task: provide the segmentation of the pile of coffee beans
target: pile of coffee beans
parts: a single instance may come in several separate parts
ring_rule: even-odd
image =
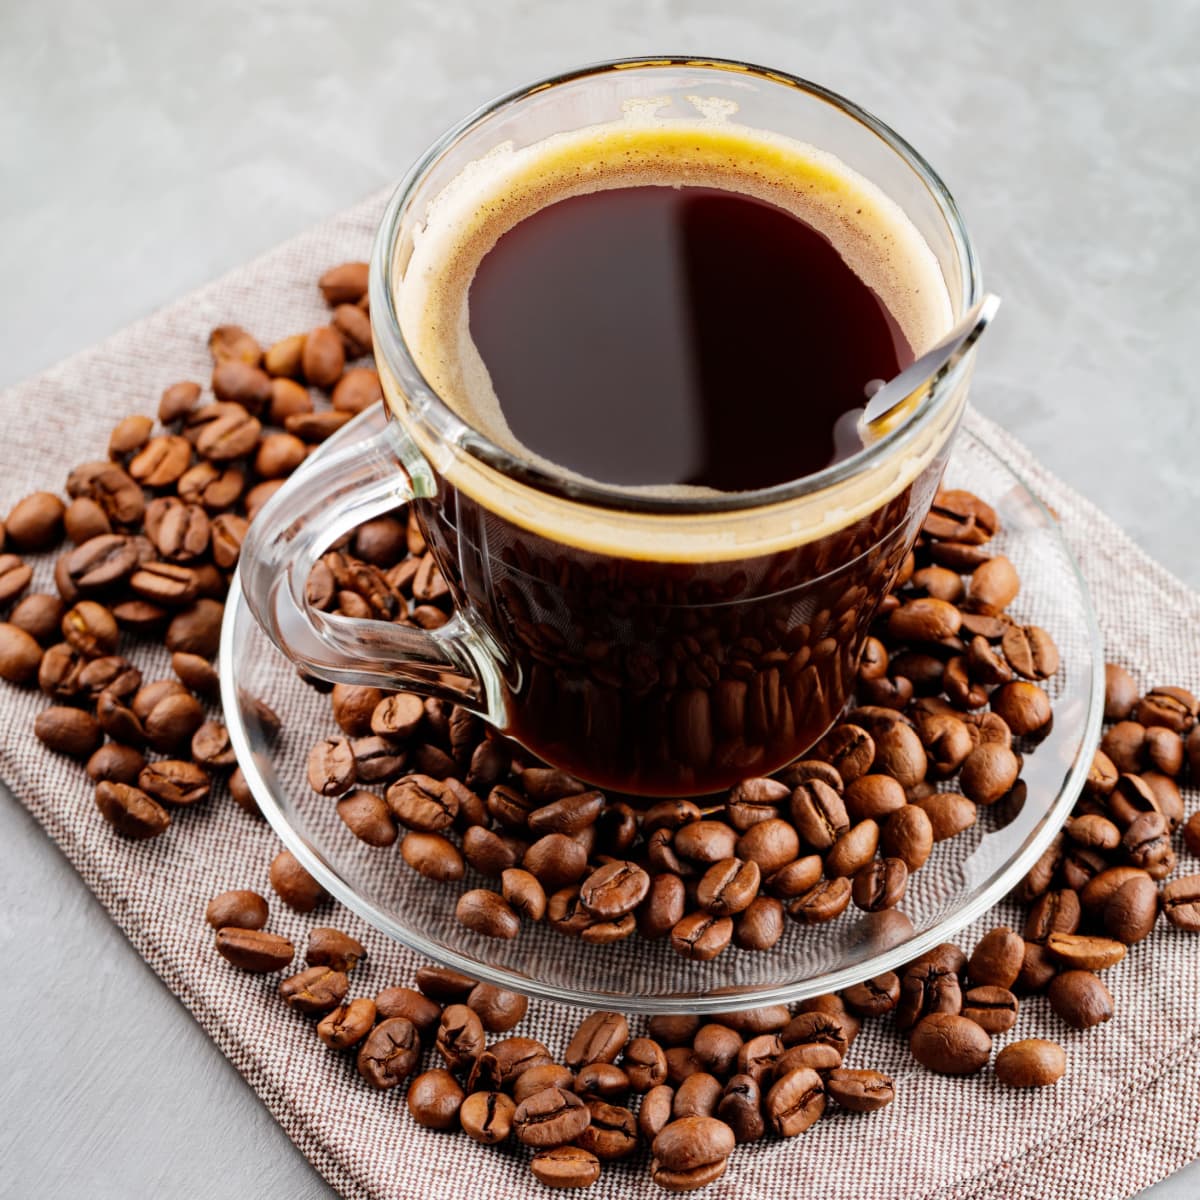
[[[113,428],[104,457],[81,464],[68,474],[63,495],[41,490],[15,502],[0,528],[0,607],[12,606],[0,629],[0,677],[12,684],[41,687],[50,704],[37,715],[34,732],[49,750],[84,761],[100,814],[122,837],[152,839],[168,830],[173,811],[205,802],[217,778],[226,777],[236,802],[254,808],[222,724],[205,713],[219,690],[214,667],[226,595],[248,522],[314,446],[383,395],[373,366],[345,364],[371,351],[366,263],[346,263],[322,275],[320,287],[332,310],[330,323],[264,349],[245,329],[220,325],[208,339],[214,365],[208,391],[193,380],[167,386],[158,403],[157,422],[148,415],[126,417]],[[131,657],[137,639],[153,640],[170,650],[174,677],[146,680]],[[34,571],[22,555],[55,553],[54,592],[28,592]],[[278,728],[278,717],[260,705],[264,726]]]
[[[942,490],[887,599],[862,658],[854,706],[810,754],[773,777],[748,778],[711,803],[676,798],[636,808],[530,758],[462,707],[365,686],[336,685],[329,696],[337,732],[314,745],[307,761],[310,786],[332,799],[350,831],[377,848],[398,841],[404,863],[433,881],[466,887],[457,898],[457,919],[478,934],[516,938],[524,921],[544,921],[565,935],[600,945],[633,936],[666,940],[682,957],[704,962],[734,946],[747,951],[767,951],[780,939],[788,917],[807,926],[834,920],[851,906],[875,914],[902,904],[911,874],[929,862],[935,844],[970,829],[982,807],[1018,808],[1024,797],[1020,766],[1052,723],[1052,702],[1042,683],[1057,672],[1060,656],[1049,633],[1006,614],[1021,585],[1012,561],[987,549],[1000,526],[992,507],[968,492]],[[324,557],[309,580],[310,599],[323,608],[434,627],[449,617],[449,593],[410,513],[363,524],[343,548]],[[895,933],[902,937],[908,919],[894,912]]]
[[[511,939],[531,920],[597,945],[633,936],[664,940],[690,960],[773,948],[790,919],[813,926],[855,908],[894,917],[899,937],[907,882],[942,842],[1023,798],[1022,764],[1051,726],[1058,652],[1048,632],[1007,615],[1021,585],[1011,561],[988,550],[999,524],[989,505],[965,491],[942,491],[886,600],[860,663],[856,704],[808,757],[769,778],[749,778],[709,804],[675,799],[637,808],[534,760],[459,707],[402,693],[338,685],[329,694],[336,731],[311,749],[308,777],[353,834],[375,848],[398,844],[403,862],[432,881],[462,885],[454,911],[472,931]],[[884,1073],[843,1064],[863,1020],[888,1015],[923,1067],[952,1076],[975,1073],[992,1061],[992,1037],[1011,1032],[1027,999],[1039,993],[1068,1028],[1085,1029],[1112,1018],[1115,1001],[1102,976],[1163,918],[1179,931],[1200,932],[1200,873],[1176,874],[1180,852],[1200,858],[1200,813],[1185,814],[1179,781],[1200,781],[1200,703],[1188,690],[1163,685],[1142,694],[1125,669],[1108,666],[1104,738],[1073,816],[1016,892],[1029,909],[1022,929],[994,928],[968,953],[947,942],[896,971],[791,1008],[776,1005],[713,1018],[653,1017],[636,1033],[619,1013],[592,1013],[557,1055],[536,1038],[512,1033],[526,1015],[525,998],[437,966],[422,968],[414,983],[351,999],[351,974],[367,952],[355,938],[327,925],[311,929],[302,970],[281,982],[280,997],[377,1090],[407,1084],[409,1113],[422,1125],[528,1149],[531,1173],[550,1187],[588,1186],[606,1163],[650,1148],[652,1177],[667,1190],[692,1190],[719,1178],[736,1143],[806,1132],[831,1104],[860,1113],[889,1105],[896,1087]],[[382,395],[372,367],[346,364],[371,352],[364,263],[343,263],[320,278],[331,322],[265,348],[233,324],[213,330],[210,390],[186,380],[164,390],[156,416],[126,417],[112,431],[105,457],[75,467],[61,494],[40,490],[14,503],[0,531],[0,679],[46,693],[34,730],[47,749],[84,761],[99,814],[119,835],[140,841],[165,833],[174,811],[208,803],[222,781],[243,810],[257,812],[213,703],[222,605],[249,521],[314,446]],[[435,628],[449,620],[452,600],[413,513],[402,510],[360,526],[320,561],[309,579],[309,598],[322,609]],[[250,973],[287,972],[297,956],[293,942],[268,930],[269,902],[242,888],[214,898],[205,912],[222,958]],[[1033,1037],[1007,1044],[994,1059],[995,1077],[1010,1087],[1050,1086],[1067,1070],[1062,1046]],[[285,850],[270,863],[270,888],[293,911],[312,914],[328,897]],[[145,680],[135,660],[137,640],[169,649],[174,677]],[[56,553],[53,591],[31,592],[34,554]],[[258,705],[268,734],[280,718]]]
[[[407,1107],[414,1122],[429,1129],[460,1131],[479,1143],[525,1153],[532,1176],[551,1188],[589,1187],[605,1165],[651,1151],[650,1176],[668,1191],[694,1191],[720,1178],[736,1145],[772,1136],[786,1139],[808,1131],[826,1111],[872,1112],[889,1105],[896,1095],[893,1079],[879,1071],[843,1065],[861,1026],[850,995],[825,995],[796,1008],[772,1005],[704,1020],[695,1016],[652,1016],[635,1035],[625,1015],[604,1011],[588,1014],[557,1054],[538,1037],[513,1032],[528,1014],[525,997],[440,966],[421,967],[411,986],[391,986],[373,995],[350,997],[352,971],[367,955],[360,941],[330,926],[310,930],[302,970],[281,980],[278,994],[287,1008],[316,1022],[317,1037],[356,1069],[365,1086],[382,1091],[407,1085]],[[266,930],[270,904],[258,893],[238,888],[212,898],[204,915],[216,932],[216,951],[234,966],[253,973],[289,972],[295,957],[294,944]],[[290,855],[273,861],[269,879],[278,897],[298,912],[309,913],[321,892]],[[1047,1082],[1045,1069],[1036,1055],[1016,1055],[1010,1071]]]

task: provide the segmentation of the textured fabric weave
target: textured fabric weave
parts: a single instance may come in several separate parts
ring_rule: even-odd
[[[874,1116],[834,1113],[801,1139],[738,1148],[723,1179],[704,1194],[748,1200],[817,1195],[833,1200],[915,1197],[1102,1200],[1130,1195],[1200,1155],[1200,942],[1160,924],[1152,936],[1106,976],[1118,1002],[1116,1019],[1084,1035],[1065,1030],[1040,998],[1025,1003],[1014,1037],[1049,1036],[1064,1042],[1069,1074],[1052,1090],[1028,1093],[1003,1090],[990,1070],[966,1080],[940,1078],[917,1069],[887,1022],[868,1023],[847,1063],[889,1070],[897,1079],[897,1102]],[[216,891],[242,886],[266,891],[266,867],[278,844],[266,824],[253,822],[225,798],[176,815],[169,835],[143,845],[123,842],[101,821],[80,766],[47,754],[31,734],[32,720],[45,701],[39,692],[0,690],[5,718],[0,774],[69,858],[139,951],[236,1065],[302,1151],[342,1194],[365,1200],[539,1194],[520,1152],[484,1149],[466,1138],[422,1131],[408,1119],[401,1090],[379,1095],[362,1084],[348,1062],[320,1045],[309,1021],[285,1010],[276,995],[277,978],[240,975],[215,956],[203,906]],[[206,379],[211,368],[204,342],[212,325],[236,320],[266,343],[327,319],[314,279],[331,263],[366,256],[383,200],[375,197],[174,305],[1,396],[0,509],[34,488],[62,488],[71,465],[103,456],[111,424],[130,412],[154,413],[161,388],[180,378]],[[1006,458],[1056,513],[1091,587],[1110,657],[1130,667],[1141,686],[1170,682],[1200,690],[1200,598],[1140,552],[1107,518],[1036,463],[1014,439],[975,413],[969,425]],[[371,956],[352,979],[356,995],[410,980],[418,961],[341,910],[301,918],[275,903],[270,927],[302,944],[313,924],[336,923],[366,940]],[[608,1169],[589,1195],[605,1200],[657,1195],[642,1159]],[[558,1051],[581,1014],[539,1002],[521,1027]],[[967,947],[990,925],[1020,917],[1004,906],[958,938]],[[149,680],[169,673],[165,652],[138,658]],[[49,562],[41,561],[33,588],[53,590]],[[1182,871],[1200,868],[1182,851]]]

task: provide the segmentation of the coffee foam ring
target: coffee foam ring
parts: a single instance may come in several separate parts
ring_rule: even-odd
[[[709,513],[651,513],[598,507],[535,489],[508,476],[438,436],[413,412],[391,371],[380,361],[380,373],[387,404],[438,475],[496,516],[548,540],[589,553],[650,562],[709,563],[738,560],[790,550],[832,534],[864,518],[900,494],[934,461],[958,426],[965,404],[974,357],[972,352],[941,386],[950,390],[932,401],[938,406],[906,440],[904,445],[842,481],[815,493],[755,508]]]

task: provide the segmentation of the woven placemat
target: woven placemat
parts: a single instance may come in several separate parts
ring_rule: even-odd
[[[935,1077],[916,1068],[887,1022],[867,1023],[850,1062],[890,1071],[898,1080],[896,1104],[867,1118],[834,1113],[801,1139],[738,1148],[724,1177],[705,1194],[750,1200],[814,1194],[830,1200],[906,1197],[1103,1199],[1130,1195],[1200,1155],[1200,943],[1160,924],[1152,935],[1106,976],[1118,1003],[1114,1020],[1083,1035],[1065,1030],[1040,997],[1024,1003],[1017,1037],[1050,1036],[1064,1042],[1069,1074],[1053,1089],[1033,1093],[1005,1091],[990,1071],[966,1080]],[[276,980],[238,974],[215,956],[203,915],[204,902],[218,891],[241,885],[266,891],[266,867],[279,845],[270,830],[220,796],[200,809],[178,813],[168,834],[150,843],[127,844],[103,824],[79,765],[48,755],[31,733],[41,693],[5,688],[0,774],[66,855],[146,960],[238,1067],[300,1149],[342,1194],[357,1198],[459,1197],[503,1197],[539,1193],[521,1154],[485,1149],[466,1139],[422,1130],[409,1120],[401,1092],[375,1093],[314,1037],[311,1023],[282,1008]],[[101,456],[112,424],[127,413],[154,413],[162,387],[181,378],[208,379],[207,333],[216,324],[235,320],[266,343],[327,319],[314,279],[330,264],[366,255],[384,199],[378,195],[160,312],[0,396],[2,509],[34,488],[61,489],[71,465]],[[1055,511],[1090,584],[1110,658],[1128,666],[1141,686],[1170,682],[1200,691],[1200,597],[1144,554],[1101,513],[1037,463],[1017,441],[974,412],[967,421]],[[314,922],[275,905],[270,927],[302,944],[314,923],[337,923],[367,942],[371,957],[354,975],[356,995],[410,980],[418,961],[344,912],[323,910]],[[611,1200],[659,1194],[640,1160],[607,1171],[589,1195]],[[537,1002],[521,1028],[559,1049],[581,1013]],[[992,923],[1019,919],[1004,907],[958,939],[968,946]],[[169,674],[165,653],[138,655],[148,679]],[[52,591],[51,562],[41,561],[33,587]],[[1183,851],[1184,871],[1200,869]]]

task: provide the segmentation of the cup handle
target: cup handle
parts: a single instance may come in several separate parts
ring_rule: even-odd
[[[254,516],[242,547],[238,571],[246,602],[271,641],[303,670],[326,681],[407,690],[452,701],[492,720],[500,710],[499,678],[491,648],[457,611],[448,623],[434,630],[322,612],[311,604],[306,593],[309,573],[328,546],[360,524],[421,496],[433,496],[438,484],[427,461],[397,421],[388,420],[381,403],[361,415],[329,439],[319,456],[303,464]]]

